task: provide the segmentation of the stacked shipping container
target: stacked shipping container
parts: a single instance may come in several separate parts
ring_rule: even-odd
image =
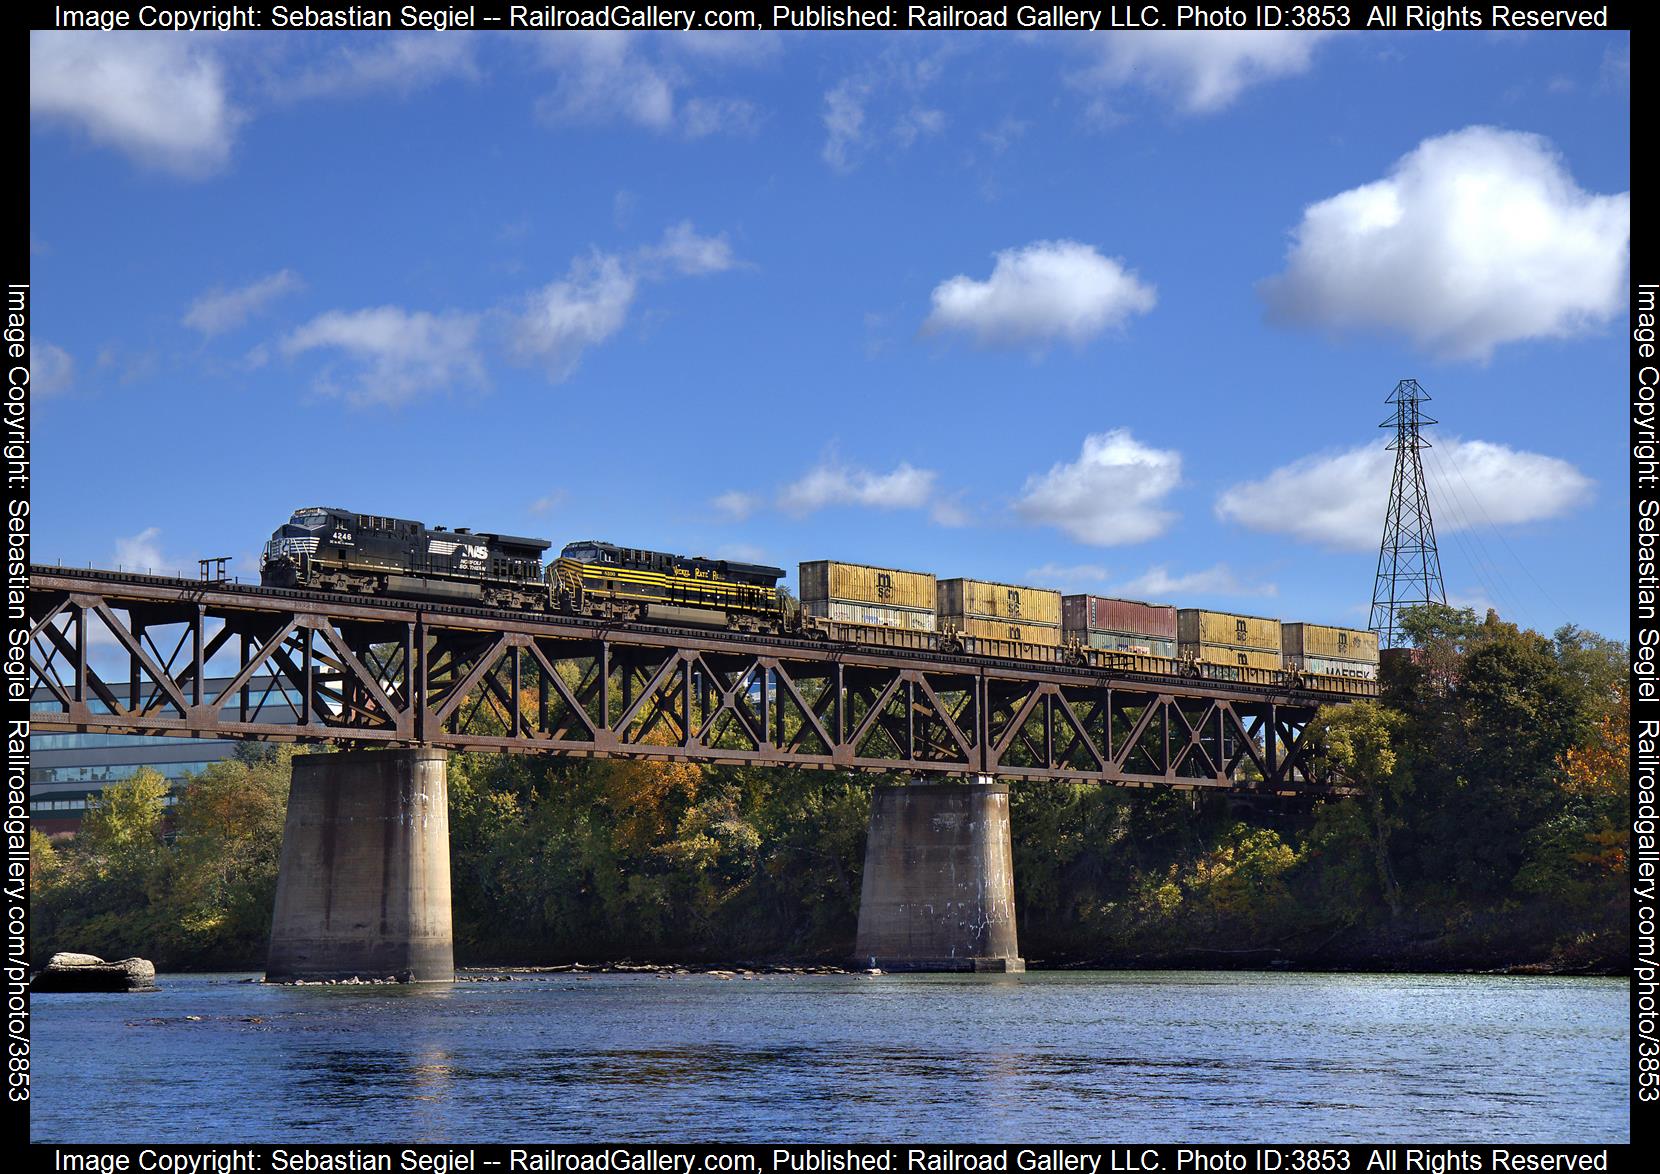
[[[932,574],[822,560],[799,564],[799,582],[804,613],[841,622],[930,632],[935,631],[936,578]]]
[[[1344,676],[1375,680],[1378,674],[1379,648],[1377,635],[1371,631],[1348,629],[1309,623],[1296,622],[1282,624],[1282,649],[1287,667],[1319,675]]]
[[[1200,609],[1179,609],[1178,614],[1178,648],[1180,657],[1218,664],[1274,669],[1283,667],[1281,624],[1275,619]]]
[[[1061,640],[1061,597],[1058,591],[1007,584],[958,578],[940,581],[937,586],[936,608],[939,627],[950,627],[964,635],[1057,647]]]
[[[1080,594],[1064,596],[1062,603],[1062,621],[1063,635],[1088,647],[1170,658],[1177,656],[1177,614],[1174,605],[1156,605],[1135,601]]]

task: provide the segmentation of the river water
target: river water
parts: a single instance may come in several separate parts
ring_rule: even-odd
[[[1620,980],[1575,978],[1154,972],[965,976],[766,975],[726,980],[710,975],[544,974],[442,987],[266,987],[242,975],[162,976],[160,994],[38,996],[33,1002],[32,1140],[70,1142],[344,1141],[517,1142],[589,1141],[1104,1142],[1618,1142],[1628,1140],[1626,988]]]

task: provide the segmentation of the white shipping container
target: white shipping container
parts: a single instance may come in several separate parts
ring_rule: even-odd
[[[837,622],[879,627],[899,628],[912,631],[936,632],[936,615],[931,611],[890,607],[854,601],[832,599],[825,601],[809,601],[803,605],[808,614],[831,619]]]

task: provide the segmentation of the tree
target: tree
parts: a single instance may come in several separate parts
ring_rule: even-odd
[[[144,766],[128,779],[110,784],[99,794],[88,799],[78,838],[80,850],[101,873],[141,877],[153,868],[161,850],[161,836],[169,787],[166,779],[157,771]]]
[[[1391,855],[1391,839],[1406,824],[1413,787],[1411,775],[1396,752],[1394,744],[1408,725],[1405,715],[1374,702],[1360,702],[1322,710],[1310,732],[1337,773],[1360,792],[1356,797],[1326,807],[1319,838],[1328,849],[1349,837],[1363,845],[1372,865],[1377,887],[1393,918],[1399,918],[1402,908],[1401,888]]]

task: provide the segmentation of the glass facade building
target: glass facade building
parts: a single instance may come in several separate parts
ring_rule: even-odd
[[[191,775],[234,756],[237,740],[90,733],[32,732],[30,736],[30,813],[33,826],[50,835],[77,830],[89,798],[97,796],[105,786],[130,778],[145,766],[158,772],[169,782],[170,792],[165,802],[171,807]],[[265,721],[295,720],[275,691],[270,692]],[[37,688],[30,707],[35,711],[58,712],[60,707],[47,690]],[[268,681],[252,682],[256,696],[264,691]],[[208,681],[223,687],[227,682]],[[297,703],[297,694],[287,699]]]

